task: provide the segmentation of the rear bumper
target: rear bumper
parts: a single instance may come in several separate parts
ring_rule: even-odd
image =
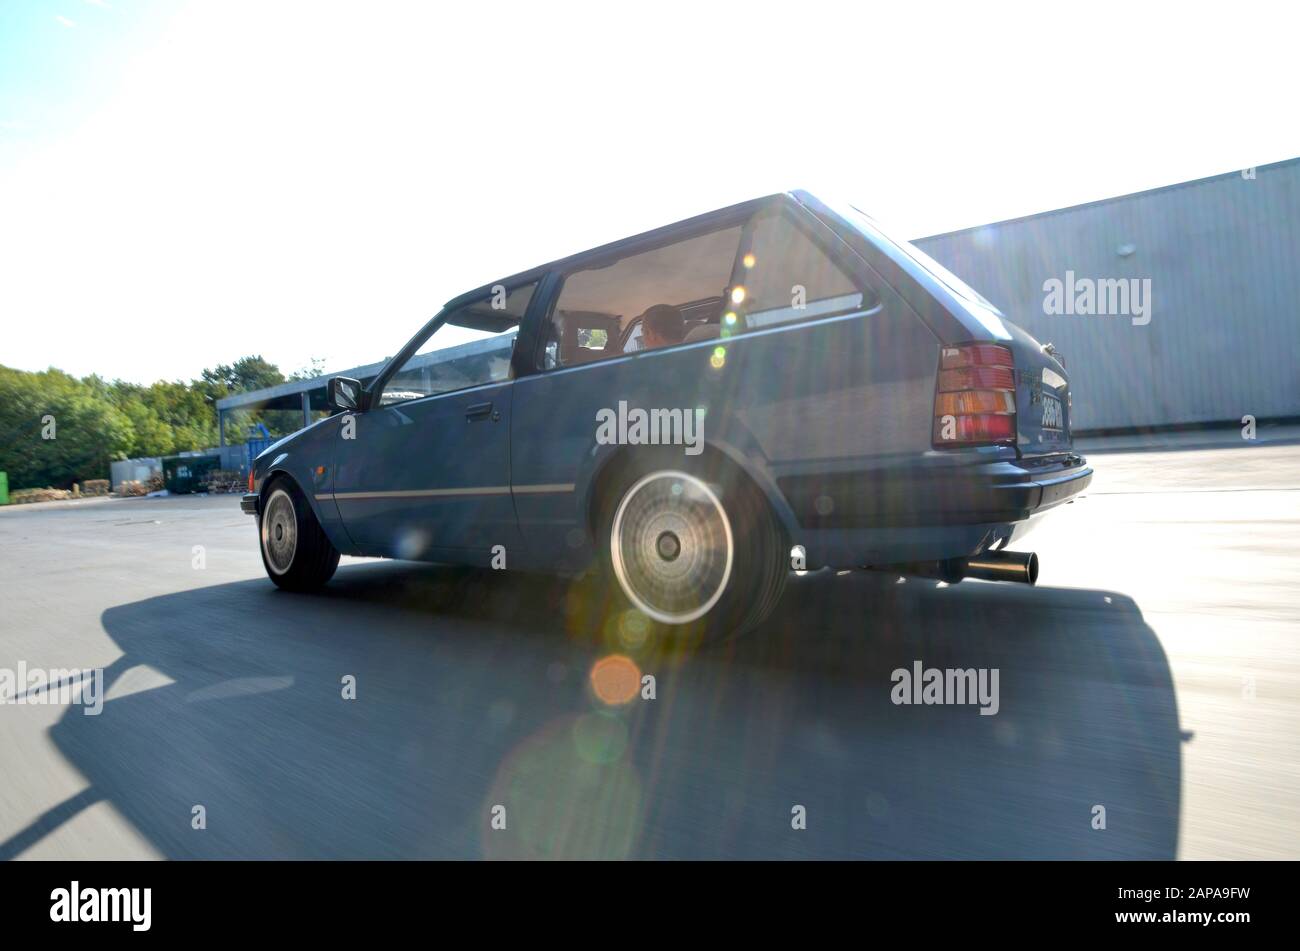
[[[1042,461],[1010,460],[928,469],[924,467],[885,473],[845,472],[790,476],[778,479],[778,484],[801,528],[833,530],[958,526],[1023,521],[1070,500],[1090,484],[1093,472],[1082,457],[1072,454]]]
[[[258,504],[259,496],[256,494],[244,494],[241,499],[241,509],[245,514],[258,515]]]
[[[1021,494],[1017,508],[1024,509],[1032,515],[1048,510],[1072,498],[1086,489],[1091,481],[1094,472],[1081,458],[1079,466],[1055,477],[1035,479],[1022,485],[1018,490]]]
[[[1071,454],[1032,460],[1009,459],[987,460],[945,454],[885,472],[846,471],[790,474],[776,479],[799,523],[791,529],[791,543],[804,546],[809,568],[877,566],[974,556],[1000,542],[1002,549],[1024,536],[1043,513],[1070,500],[1089,485],[1093,472],[1082,457]]]

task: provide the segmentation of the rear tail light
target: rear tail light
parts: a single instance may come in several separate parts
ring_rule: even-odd
[[[939,376],[939,391],[946,392],[981,390],[1007,390],[1014,391],[1014,372],[1010,368],[981,366],[941,370]]]
[[[1007,347],[994,344],[966,344],[942,349],[934,411],[933,443],[936,447],[985,443],[1014,443],[1016,434],[1015,376],[1013,355]]]
[[[248,476],[248,491],[251,495],[255,490],[254,487],[254,473],[250,466],[250,470]]]
[[[986,414],[1014,414],[1015,410],[1014,394],[1010,392],[977,390],[960,392],[942,392],[936,396],[935,415],[971,416]]]
[[[954,347],[944,347],[942,354],[942,368],[947,369],[974,366],[989,366],[1010,367],[1014,365],[1010,351],[1004,346],[993,344],[967,344]]]

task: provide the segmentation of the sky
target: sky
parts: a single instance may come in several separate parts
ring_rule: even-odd
[[[0,4],[0,364],[146,382],[197,377],[201,369],[257,352],[289,373],[318,359],[331,372],[393,354],[447,298],[557,257],[751,197],[801,186],[849,199],[901,235],[922,236],[1300,156],[1294,40],[1300,12],[1270,4],[1044,3],[1010,4],[747,2],[564,3],[192,2],[153,0],[3,0]]]

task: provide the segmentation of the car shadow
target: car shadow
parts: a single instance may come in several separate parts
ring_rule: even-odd
[[[14,857],[92,804],[107,800],[164,857],[424,858],[469,857],[1174,858],[1178,841],[1181,753],[1175,693],[1164,652],[1133,601],[1119,593],[965,582],[956,586],[864,573],[794,577],[777,613],[749,637],[706,650],[664,650],[648,630],[607,609],[590,584],[480,570],[384,562],[347,564],[320,595],[287,595],[260,579],[178,592],[108,609],[101,622],[123,654],[104,674],[109,697],[99,717],[72,706],[51,730],[55,744],[91,785],[0,844],[0,858]],[[999,689],[995,716],[972,704],[895,705],[892,672],[918,661],[926,668],[997,668]]]

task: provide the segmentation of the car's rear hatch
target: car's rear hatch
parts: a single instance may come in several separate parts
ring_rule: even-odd
[[[1016,415],[1017,447],[1023,457],[1064,453],[1072,450],[1072,438],[1070,430],[1070,397],[1068,376],[1061,356],[1012,323],[1006,322],[1012,337],[1010,343],[1016,366]]]
[[[803,191],[795,193],[797,199],[834,228],[874,272],[883,275],[936,335],[956,367],[987,362],[996,367],[1005,366],[995,354],[964,359],[957,351],[988,343],[1012,352],[1015,376],[1015,444],[1021,457],[1040,457],[1071,453],[1069,381],[1062,359],[1010,320],[994,305],[941,264],[909,242],[890,236],[882,226],[854,207],[844,203],[827,203]],[[955,442],[980,441],[980,424],[971,425],[973,439],[964,439],[960,426],[947,435],[941,423],[936,426],[935,447],[955,444],[947,441],[955,434]],[[963,384],[959,376],[951,390],[987,388],[988,380]],[[1006,445],[999,427],[995,441]],[[944,417],[937,402],[936,421]]]

